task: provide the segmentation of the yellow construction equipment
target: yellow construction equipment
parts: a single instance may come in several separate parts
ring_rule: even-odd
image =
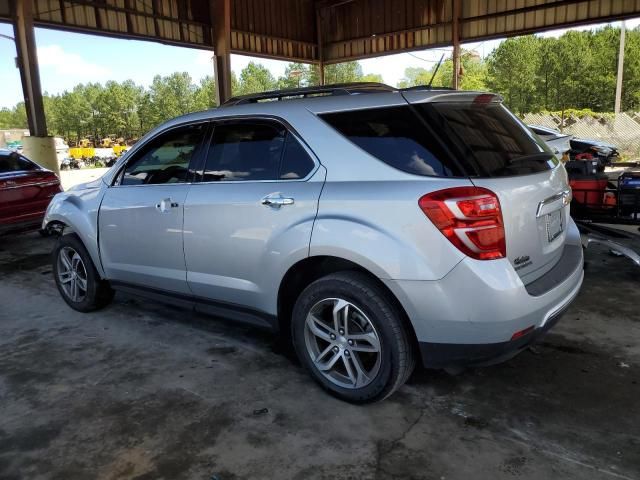
[[[73,158],[77,160],[84,158],[91,158],[95,156],[95,148],[91,147],[75,147],[69,149],[69,155]]]
[[[92,147],[94,146],[92,141],[87,138],[83,138],[78,141],[76,147],[79,148],[87,148]]]

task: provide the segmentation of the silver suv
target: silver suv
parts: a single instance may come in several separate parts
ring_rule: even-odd
[[[206,313],[275,330],[290,339],[302,364],[322,387],[348,402],[383,400],[406,381],[419,358],[425,367],[456,369],[470,365],[485,365],[510,358],[551,328],[578,293],[583,277],[583,256],[578,230],[569,215],[570,191],[565,170],[548,148],[491,94],[421,88],[400,90],[380,85],[352,84],[237,97],[220,108],[177,118],[150,132],[100,179],[57,195],[48,209],[43,228],[62,232],[53,255],[54,277],[63,299],[75,310],[90,311],[106,306],[115,288],[163,301],[175,302]]]

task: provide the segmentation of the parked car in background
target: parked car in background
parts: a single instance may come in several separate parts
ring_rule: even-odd
[[[557,129],[539,125],[528,125],[528,127],[542,139],[550,148],[558,159],[562,160],[564,154],[568,156],[571,149],[572,148],[570,142],[573,137],[562,133]],[[568,161],[568,158],[564,159]]]
[[[604,165],[609,165],[619,158],[619,152],[617,147],[609,143],[597,140],[580,138],[573,138],[571,141],[571,152],[570,154],[572,159],[579,155],[585,156],[586,153],[599,160]]]
[[[61,184],[56,174],[36,164],[17,152],[0,149],[0,234],[14,231],[40,228],[47,207],[53,196],[62,191]]]
[[[57,195],[48,209],[42,228],[62,233],[52,255],[54,278],[62,298],[75,310],[87,312],[106,306],[118,289],[272,329],[291,341],[302,364],[322,387],[341,399],[359,403],[384,399],[405,382],[419,358],[426,367],[459,369],[463,366],[496,363],[514,356],[552,328],[579,292],[583,277],[583,255],[579,231],[569,215],[570,190],[565,169],[546,145],[503,105],[499,95],[425,88],[397,89],[379,84],[345,84],[257,94],[233,99],[219,108],[176,118],[151,131],[99,179]]]

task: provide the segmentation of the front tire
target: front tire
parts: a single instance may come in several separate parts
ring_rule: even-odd
[[[294,306],[292,322],[292,336],[295,349],[300,361],[322,387],[338,398],[353,403],[367,403],[381,400],[389,396],[407,380],[415,365],[415,356],[408,333],[403,325],[401,313],[383,289],[368,276],[359,272],[349,271],[328,275],[310,284],[302,293]]]
[[[81,312],[89,312],[103,308],[112,301],[114,294],[108,283],[100,278],[88,252],[78,237],[74,234],[68,234],[60,237],[54,249],[52,259],[55,282],[62,297],[71,308]]]

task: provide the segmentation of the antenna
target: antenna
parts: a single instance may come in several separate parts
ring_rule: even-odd
[[[432,76],[427,86],[429,88],[431,88],[432,84],[433,81],[435,77],[444,58],[445,54],[443,53],[439,61],[436,66]]]

